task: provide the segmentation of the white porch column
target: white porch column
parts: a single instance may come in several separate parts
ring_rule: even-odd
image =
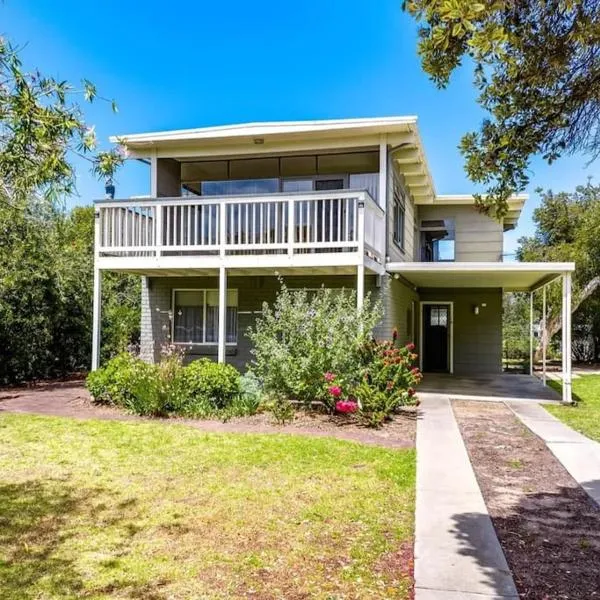
[[[99,368],[100,360],[100,348],[101,340],[100,336],[101,322],[101,307],[102,285],[102,273],[100,269],[94,266],[93,295],[93,301],[92,346],[92,361],[91,368],[93,372]]]
[[[387,136],[386,134],[382,134],[380,138],[379,151],[379,171],[378,194],[377,203],[386,211],[387,201],[388,166],[388,159]]]
[[[226,320],[227,298],[227,276],[225,267],[221,266],[219,272],[219,300],[218,333],[218,363],[225,363],[226,349]]]
[[[542,346],[542,383],[546,386],[546,368],[547,346],[546,326],[547,324],[547,299],[546,284],[543,287],[543,293],[542,326],[541,336]]]
[[[562,348],[563,386],[562,384],[562,399],[563,403],[572,403],[571,376],[571,282],[571,273],[566,271],[563,275],[563,293]]]
[[[365,201],[361,199],[357,204],[357,229],[358,251],[357,278],[356,292],[357,296],[357,309],[362,309],[364,301],[364,282],[365,266],[364,268],[365,252]]]
[[[530,376],[533,376],[534,372],[534,364],[533,366],[534,358],[534,334],[533,311],[533,291],[529,293],[530,303],[530,309],[529,313],[530,321],[529,333],[530,341],[529,355],[530,361]]]
[[[158,197],[158,161],[156,148],[151,151],[150,164],[150,174],[151,178],[150,185],[150,194],[152,198]]]

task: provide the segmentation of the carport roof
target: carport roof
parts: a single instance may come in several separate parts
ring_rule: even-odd
[[[575,270],[575,263],[526,263],[476,262],[393,262],[386,265],[386,269],[389,273],[401,275],[404,279],[417,288],[501,288],[507,291],[532,291],[550,282],[564,274]]]

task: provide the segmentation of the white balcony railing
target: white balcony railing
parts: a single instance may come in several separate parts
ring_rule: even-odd
[[[347,191],[194,198],[168,198],[97,201],[96,253],[98,257],[208,256],[321,253],[334,252],[361,252],[382,263],[385,252],[385,215],[367,191]]]

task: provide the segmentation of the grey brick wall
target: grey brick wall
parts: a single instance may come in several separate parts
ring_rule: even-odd
[[[141,357],[148,362],[159,361],[161,345],[169,341],[171,330],[172,290],[180,288],[218,288],[218,277],[154,277],[142,279],[141,344]],[[243,370],[247,362],[251,360],[251,344],[245,333],[254,322],[264,302],[273,303],[280,285],[276,277],[258,276],[228,277],[228,287],[238,289],[238,347],[227,347],[228,361]],[[377,336],[389,338],[394,327],[398,328],[401,342],[412,341],[407,325],[407,312],[417,295],[399,281],[387,276],[383,277],[378,288],[376,276],[366,276],[365,291],[371,291],[376,299],[381,297],[385,312],[383,320],[373,333]],[[327,287],[355,289],[356,281],[354,276],[311,276],[307,277],[286,277],[285,281],[289,288],[317,288],[323,285]],[[188,360],[204,356],[216,359],[217,350],[215,346],[196,347],[186,355]]]
[[[389,338],[394,327],[398,329],[400,343],[414,342],[418,345],[420,310],[419,301],[454,301],[454,369],[456,374],[493,373],[501,372],[502,325],[502,290],[493,289],[422,289],[417,293],[402,281],[388,276],[382,277],[378,286],[376,276],[367,276],[365,288],[382,301],[384,312],[383,321],[374,329],[374,335],[380,339]],[[218,288],[218,279],[209,277],[187,278],[164,277],[160,278],[144,278],[142,284],[141,357],[150,362],[159,361],[161,345],[169,340],[171,327],[170,316],[173,288]],[[227,360],[242,371],[251,359],[251,344],[244,332],[253,324],[264,302],[272,303],[280,286],[276,277],[228,277],[228,287],[238,289],[239,300],[238,335],[237,347],[227,347]],[[356,281],[353,276],[340,276],[316,277],[285,277],[285,283],[291,288],[344,287],[354,289]],[[195,349],[187,354],[187,360],[207,356],[216,359],[218,349],[215,345]],[[487,304],[478,315],[473,315],[473,305]]]

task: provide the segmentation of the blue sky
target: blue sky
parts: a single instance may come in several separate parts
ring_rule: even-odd
[[[85,108],[88,121],[95,125],[100,142],[107,148],[109,135],[252,121],[416,115],[438,193],[470,193],[477,190],[466,178],[457,145],[463,133],[478,127],[482,118],[468,68],[457,71],[448,89],[438,91],[422,72],[416,52],[416,24],[400,10],[400,0],[359,1],[355,0],[305,0],[293,4],[273,0],[213,2],[207,0],[168,3],[151,0],[141,3],[128,0],[98,2],[6,0],[0,5],[0,32],[23,49],[22,54],[26,67],[37,67],[45,73],[76,83],[85,77],[95,82],[101,94],[118,101],[119,113],[113,114],[108,105],[99,102]],[[532,162],[528,201],[517,229],[506,236],[505,251],[514,251],[518,237],[532,232],[531,214],[538,202],[536,187],[570,190],[590,176],[600,179],[600,160],[586,167],[585,157],[568,157],[548,167],[539,157]],[[117,196],[149,193],[149,178],[146,166],[131,162],[117,177]],[[86,163],[77,162],[79,197],[71,199],[69,204],[85,204],[103,195],[103,186],[90,175]]]

